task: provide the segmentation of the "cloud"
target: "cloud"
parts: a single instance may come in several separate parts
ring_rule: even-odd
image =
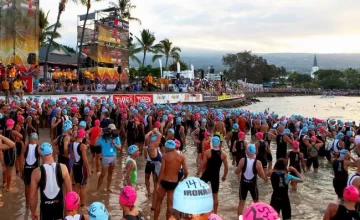
[[[168,38],[176,45],[193,51],[197,49],[231,51],[250,50],[257,52],[360,52],[360,46],[357,41],[360,37],[360,31],[357,27],[357,23],[360,18],[358,11],[360,7],[360,1],[354,0],[347,0],[346,4],[340,0],[304,0],[300,1],[290,0],[278,0],[274,1],[262,0],[224,0],[220,1],[210,0],[132,0],[137,7],[132,13],[134,17],[142,19],[142,25],[135,23],[130,23],[130,30],[137,35],[141,29],[149,29],[155,33],[157,40]],[[75,4],[70,1],[61,17],[61,22],[63,26],[60,30],[63,36],[61,42],[74,47],[76,43],[76,33],[77,15],[86,13],[86,8]],[[58,2],[51,0],[41,0],[39,5],[46,10],[51,9],[50,17],[51,23],[56,21]],[[107,8],[110,1],[105,0],[98,3],[93,3],[92,10]]]

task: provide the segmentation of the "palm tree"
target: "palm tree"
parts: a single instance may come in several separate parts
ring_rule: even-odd
[[[53,27],[54,29],[55,24],[53,24],[49,26],[48,17],[50,11],[48,11],[46,15],[42,9],[40,9],[39,12],[39,28],[40,26],[39,43],[40,47],[43,47],[48,45],[50,41],[51,36],[53,32]],[[56,39],[61,38],[61,37],[60,33],[56,32],[54,35],[54,39]],[[54,40],[52,44],[55,48],[59,48],[60,45],[56,42]],[[61,26],[60,22],[58,25],[58,28],[62,27]]]
[[[157,48],[154,44],[154,43],[156,39],[154,35],[155,34],[149,31],[151,30],[147,29],[143,29],[140,33],[141,33],[141,39],[135,36],[139,44],[139,47],[134,50],[140,52],[142,51],[143,53],[142,69],[144,66],[146,55],[147,52],[156,53],[159,48]]]
[[[82,52],[82,48],[83,44],[84,36],[86,25],[86,24],[88,17],[89,11],[91,7],[91,0],[80,0],[80,2],[82,5],[87,7],[87,9],[84,22],[82,29],[82,32],[80,41],[78,57],[77,62],[77,72],[79,75],[80,71],[80,59]],[[100,0],[92,0],[98,2],[98,1],[102,1]]]
[[[57,20],[53,30],[53,32],[50,38],[47,49],[45,58],[44,67],[44,77],[45,79],[48,71],[48,66],[47,61],[48,63],[48,58],[49,52],[53,42],[54,37],[58,27],[59,27],[60,19],[62,13],[65,9],[65,8],[67,1],[68,0],[60,0],[58,8],[58,11]],[[76,0],[71,0],[76,3],[78,1]]]
[[[140,23],[141,25],[141,23],[140,19],[136,18],[131,16],[131,10],[135,9],[136,7],[136,6],[131,4],[131,0],[117,0],[117,4],[116,2],[110,2],[110,6],[114,7],[119,9],[120,15],[121,18],[125,20],[132,21],[136,21]]]
[[[176,61],[180,60],[180,56],[179,52],[181,52],[181,49],[178,47],[172,47],[172,45],[173,43],[168,40],[170,39],[165,39],[161,41],[159,41],[161,42],[154,47],[158,47],[158,51],[156,52],[160,53],[153,56],[152,61],[155,62],[155,60],[156,60],[165,56],[166,61],[165,62],[165,70],[167,69],[168,61],[169,58],[173,58]]]
[[[138,49],[140,48],[137,48],[138,44],[133,42],[133,38],[131,36],[128,41],[128,45],[127,48],[129,52],[129,58],[134,61],[139,65],[141,64],[141,63],[140,59],[135,55],[140,52],[142,52]]]

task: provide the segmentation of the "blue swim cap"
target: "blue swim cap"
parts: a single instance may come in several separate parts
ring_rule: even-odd
[[[181,115],[184,116],[187,114],[184,112],[182,112]]]
[[[280,121],[280,125],[285,126],[286,124],[286,122],[284,121]]]
[[[64,132],[69,131],[71,128],[72,130],[72,122],[70,120],[66,120],[64,121],[63,130]]]
[[[88,208],[88,212],[89,220],[108,220],[109,218],[109,214],[106,208],[102,203],[98,202],[93,202]]]
[[[202,124],[206,124],[207,122],[207,121],[204,117],[201,121]]]
[[[80,121],[79,126],[82,127],[86,127],[87,125],[88,124],[84,121]]]
[[[157,140],[157,135],[155,134],[151,136],[151,141],[153,142]]]
[[[63,115],[67,115],[67,109],[63,109],[62,112]]]
[[[172,128],[171,128],[167,131],[173,134],[175,133],[174,129]]]
[[[308,132],[308,128],[307,127],[303,127],[302,130],[302,132],[307,133]]]
[[[43,142],[40,147],[40,154],[43,156],[49,155],[53,153],[53,149],[51,144],[47,142]]]
[[[84,110],[85,113],[88,113],[90,111],[89,107],[85,107]]]
[[[238,130],[239,128],[239,126],[236,122],[234,125],[233,123],[233,128],[234,130]]]
[[[0,119],[3,119],[3,115],[4,114],[0,113]]]
[[[30,134],[30,139],[34,140],[38,140],[38,134],[34,132]]]
[[[181,117],[177,117],[176,119],[176,123],[181,123],[182,122],[182,118]]]
[[[176,146],[175,141],[171,140],[169,140],[165,142],[165,147],[169,149],[175,149]]]
[[[254,144],[251,144],[249,145],[247,150],[250,155],[252,155],[256,154],[256,148]]]
[[[347,153],[347,150],[343,149],[341,150],[340,151],[340,157],[345,157]]]
[[[335,126],[334,125],[330,125],[330,129],[335,129]]]
[[[213,147],[217,147],[220,146],[220,138],[216,136],[215,135],[212,139],[212,143]]]
[[[168,119],[167,115],[163,115],[162,117],[162,121],[168,120]]]
[[[291,134],[291,131],[289,129],[285,129],[284,132],[286,134]]]
[[[351,131],[347,131],[346,135],[350,137],[353,136],[353,132]]]
[[[132,155],[140,149],[135,145],[131,145],[128,149],[128,154],[131,155]]]
[[[196,215],[212,212],[213,208],[213,203],[214,205],[211,189],[208,184],[199,178],[195,177],[188,177],[182,181],[178,184],[174,191],[173,200],[173,208],[178,211],[184,213]]]
[[[318,128],[321,128],[322,126],[321,122],[320,124],[319,122],[317,125]]]
[[[344,134],[340,132],[341,133],[339,133],[334,137],[338,139],[344,138],[345,135]]]

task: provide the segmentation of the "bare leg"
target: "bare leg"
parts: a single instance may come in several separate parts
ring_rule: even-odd
[[[112,190],[110,188],[112,182],[112,178],[114,167],[114,165],[110,165],[108,169],[107,184],[107,190],[108,192],[112,192]]]
[[[101,154],[95,154],[96,166],[96,171],[99,172],[100,172],[101,167],[100,162]]]
[[[6,183],[7,181],[6,187],[6,191],[10,192],[11,190],[11,185],[12,173],[13,167],[7,167],[6,170]]]
[[[219,203],[218,198],[218,194],[216,193],[217,194],[213,194],[214,204],[213,213],[216,214],[217,214],[218,204]]]
[[[239,200],[238,211],[238,216],[242,215],[243,213],[243,211],[245,204],[246,201],[244,200]]]
[[[170,191],[168,191],[167,194],[167,206],[166,219],[169,219],[170,217],[173,205],[173,198],[174,190]]]
[[[157,194],[156,185],[157,178],[155,174],[152,174],[154,188],[153,193],[152,203],[151,210],[154,210],[156,205],[157,198]]]
[[[80,194],[79,194],[80,196],[81,206],[84,206],[85,205],[86,195],[85,193],[86,189],[86,185],[81,185],[80,188]]]
[[[99,192],[100,189],[103,182],[104,177],[107,175],[108,167],[103,167],[101,173],[101,175],[99,176],[97,188],[97,192]]]
[[[150,197],[150,175],[152,174],[145,174],[145,183],[147,192],[147,196]]]
[[[160,212],[160,209],[164,196],[165,198],[166,192],[160,185],[159,188],[157,195],[158,194],[157,200],[155,208],[154,216],[154,220],[158,220]]]

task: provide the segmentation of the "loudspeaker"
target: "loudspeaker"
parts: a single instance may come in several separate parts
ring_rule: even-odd
[[[118,66],[117,71],[120,75],[122,72],[122,67],[120,66]]]
[[[30,64],[34,65],[36,62],[36,54],[34,53],[29,53],[28,56],[27,60],[28,64]]]

